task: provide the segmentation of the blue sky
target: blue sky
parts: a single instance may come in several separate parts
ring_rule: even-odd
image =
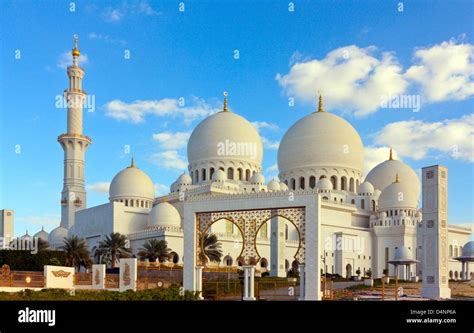
[[[73,34],[77,32],[85,70],[84,89],[95,98],[95,110],[84,110],[84,132],[94,140],[86,156],[86,183],[88,187],[88,207],[107,202],[106,187],[116,173],[128,165],[131,157],[157,184],[157,193],[163,193],[182,171],[186,163],[186,138],[201,119],[222,108],[222,91],[229,91],[229,108],[259,125],[265,144],[263,168],[268,181],[277,174],[275,166],[278,142],[293,123],[315,109],[317,90],[323,92],[325,108],[344,117],[357,129],[366,147],[367,169],[388,157],[388,144],[393,144],[396,155],[419,172],[420,167],[436,164],[446,165],[450,171],[449,223],[473,223],[473,201],[473,131],[473,4],[468,1],[406,1],[401,9],[398,1],[294,1],[294,12],[287,1],[184,1],[184,12],[177,1],[76,1],[73,9],[68,1],[1,1],[0,6],[1,19],[0,80],[0,208],[15,209],[15,234],[33,233],[44,227],[48,231],[59,225],[63,162],[63,152],[55,138],[66,131],[66,111],[55,107],[56,98],[69,85],[65,67],[73,42]],[[401,95],[418,96],[421,102],[418,113],[411,108],[383,108],[380,101],[385,94],[392,97]]]

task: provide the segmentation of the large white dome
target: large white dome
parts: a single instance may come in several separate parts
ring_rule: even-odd
[[[400,181],[397,180],[385,188],[380,195],[378,202],[379,209],[383,210],[392,209],[407,208],[414,209],[418,207],[418,202],[419,198],[412,190],[411,185],[407,182],[402,180]]]
[[[153,182],[146,173],[135,167],[132,159],[132,165],[121,171],[114,177],[110,185],[109,192],[109,199],[112,201],[120,199],[140,199],[153,200],[155,192]]]
[[[62,226],[59,226],[51,231],[48,237],[48,242],[49,244],[57,247],[58,246],[62,246],[64,242],[64,238],[67,238],[68,234],[68,230]]]
[[[263,147],[261,138],[256,128],[244,118],[232,112],[227,111],[226,100],[224,102],[224,110],[212,115],[205,119],[195,128],[190,137],[187,148],[187,155],[189,164],[188,168],[193,179],[193,183],[199,183],[203,181],[209,181],[216,170],[222,167],[228,176],[228,180],[245,180],[249,181],[250,175],[261,170],[261,164],[263,156]]]
[[[298,121],[286,132],[280,144],[278,152],[278,167],[281,174],[293,171],[297,169],[305,169],[330,167],[347,168],[361,172],[363,167],[364,149],[362,141],[356,130],[347,121],[340,117],[325,111],[314,112]]]
[[[175,226],[180,227],[181,221],[180,215],[177,209],[172,205],[167,202],[162,202],[152,208],[150,212],[148,222],[150,226]]]
[[[414,170],[408,165],[398,160],[395,160],[390,158],[374,167],[367,175],[365,179],[373,185],[375,189],[382,191],[393,182],[397,174],[398,174],[400,180],[406,185],[408,189],[414,193],[417,198],[420,194],[420,181]]]

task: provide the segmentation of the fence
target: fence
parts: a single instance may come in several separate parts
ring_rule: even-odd
[[[9,265],[2,265],[2,271],[0,277],[0,286],[7,287],[14,287],[37,288],[44,288],[44,277],[43,272],[27,271],[10,271]]]
[[[203,296],[205,299],[220,300],[241,300],[243,293],[243,286],[241,280],[215,281],[203,280]]]
[[[299,279],[295,278],[281,279],[271,278],[273,279],[260,279],[255,281],[255,296],[257,300],[297,300],[299,296]]]
[[[119,287],[119,274],[106,274],[105,279],[105,288],[112,289],[118,289]]]
[[[74,274],[74,284],[77,285],[88,285],[92,286],[92,273],[78,272]]]
[[[322,300],[333,300],[334,298],[334,281],[331,279],[327,279],[327,278],[323,276],[321,279],[321,286],[322,296]]]

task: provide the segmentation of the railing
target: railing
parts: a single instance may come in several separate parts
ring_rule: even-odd
[[[162,270],[181,270],[183,269],[183,265],[171,263],[150,262],[143,261],[139,261],[137,264],[138,269],[148,269],[153,270],[151,269]]]
[[[80,272],[74,274],[74,284],[77,285],[92,285],[92,273],[88,273]]]
[[[322,277],[321,280],[321,286],[322,296],[322,300],[333,300],[334,298],[334,281],[331,279],[327,279],[326,277]]]
[[[143,277],[138,278],[137,283],[137,289],[140,290],[148,289],[161,288],[165,287],[166,283],[163,278],[159,277],[147,276]]]
[[[44,288],[44,277],[43,272],[23,271],[12,271],[8,274],[2,275],[0,279],[0,286],[11,287],[39,288]]]
[[[290,280],[288,279],[264,279],[255,281],[255,295],[257,299],[280,300],[297,300],[299,293],[299,279],[295,278]]]
[[[238,280],[218,281],[211,281],[203,280],[203,297],[207,299],[211,299],[215,300],[220,299],[236,300],[240,300],[242,296],[242,289],[243,291],[242,281]]]
[[[105,288],[116,289],[120,288],[119,287],[119,274],[106,274],[105,281]]]

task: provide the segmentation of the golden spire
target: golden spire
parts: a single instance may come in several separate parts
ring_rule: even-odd
[[[389,160],[393,160],[392,147],[390,144],[390,149]]]
[[[323,112],[323,108],[322,97],[321,93],[319,93],[319,101],[318,112]]]
[[[228,111],[227,106],[227,100],[228,92],[226,91],[224,91],[223,96],[224,94],[224,99],[223,112],[227,112]]]
[[[135,168],[134,159],[132,156],[130,168]]]
[[[76,34],[74,34],[74,50],[73,48],[72,53],[73,57],[78,57],[80,56],[80,52],[78,48],[78,35]]]
[[[399,181],[399,176],[397,172],[395,182],[393,183],[398,183]]]

